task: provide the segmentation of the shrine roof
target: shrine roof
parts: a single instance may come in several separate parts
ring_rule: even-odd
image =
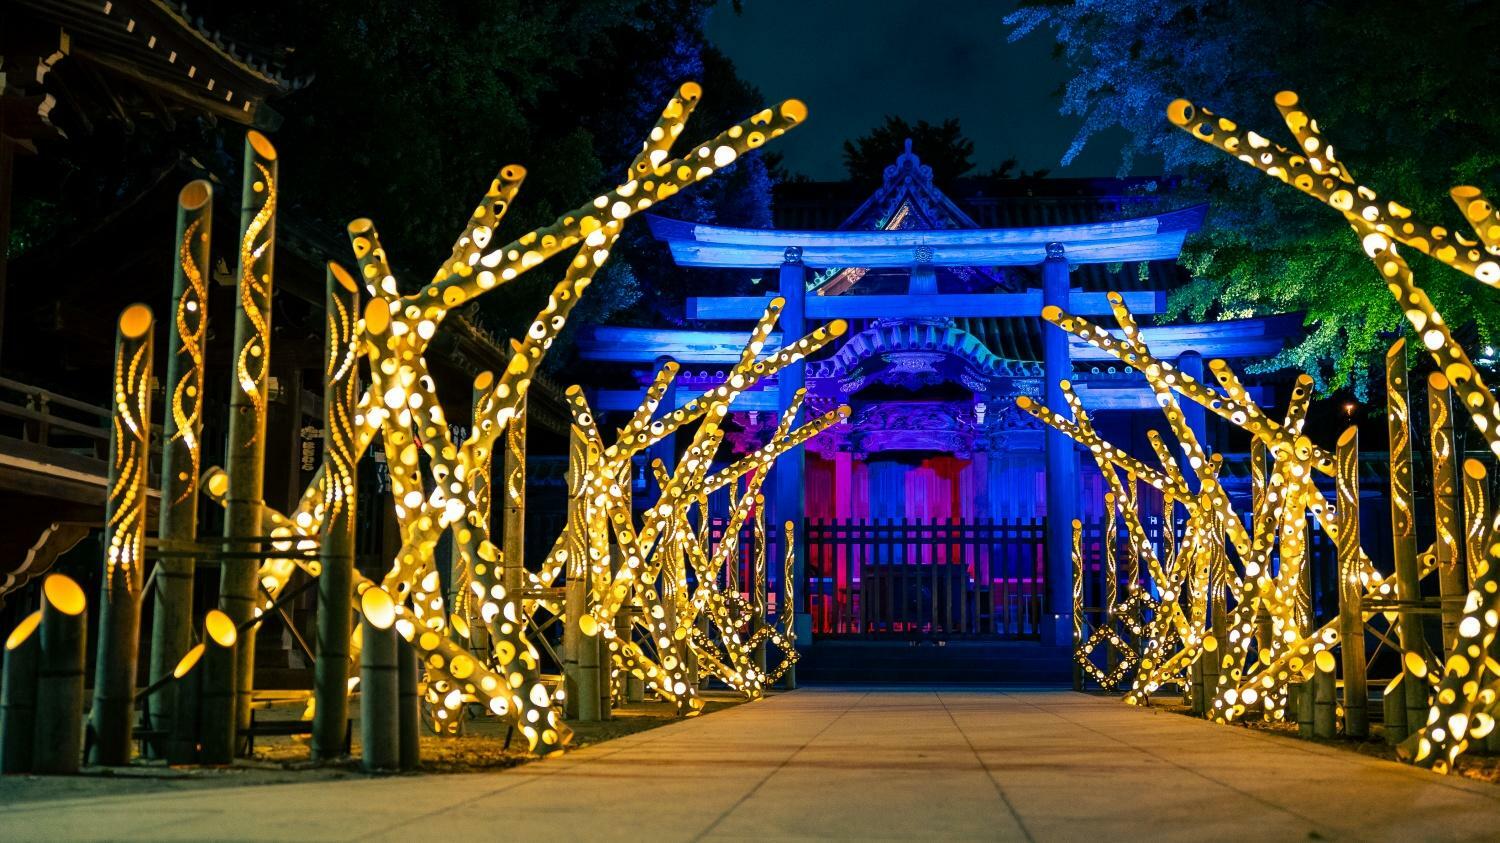
[[[921,229],[829,231],[747,229],[684,222],[648,214],[652,234],[668,246],[678,266],[733,268],[775,268],[785,262],[789,249],[799,249],[802,263],[815,268],[854,267],[912,267],[924,263],[936,266],[983,267],[1038,265],[1046,259],[1048,244],[1059,243],[1071,264],[1093,264],[1172,260],[1179,255],[1186,235],[1198,229],[1205,218],[1206,206],[1201,205],[1129,220],[999,229]]]

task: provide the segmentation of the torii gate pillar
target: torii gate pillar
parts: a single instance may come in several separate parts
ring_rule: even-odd
[[[803,541],[805,506],[804,453],[802,448],[795,448],[779,457],[772,469],[774,488],[772,512],[775,518],[775,528],[771,535],[782,535],[780,525],[788,519],[794,522],[796,545],[800,547]],[[787,247],[779,272],[779,295],[786,300],[779,322],[780,330],[788,343],[806,334],[805,315],[805,299],[807,283],[807,268],[803,261],[800,247]],[[796,363],[778,372],[778,408],[782,413],[789,407],[793,397],[805,384],[804,364]],[[810,644],[811,618],[785,602],[786,586],[784,582],[776,613],[795,612],[798,644]],[[796,594],[804,594],[805,560],[800,554],[796,557],[794,585]],[[795,686],[794,667],[787,672],[789,686]]]
[[[1049,427],[1045,432],[1046,484],[1045,554],[1046,598],[1041,627],[1043,644],[1066,645],[1072,641],[1072,575],[1071,544],[1072,522],[1078,515],[1078,462],[1072,442],[1065,434]],[[1067,405],[1059,382],[1072,377],[1068,333],[1044,324],[1043,362],[1046,406],[1061,407]],[[1046,244],[1046,258],[1042,264],[1043,304],[1067,309],[1069,292],[1069,263],[1061,243]]]

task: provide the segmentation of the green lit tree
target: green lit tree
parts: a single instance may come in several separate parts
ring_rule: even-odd
[[[1345,225],[1290,191],[1267,190],[1260,175],[1169,128],[1163,115],[1168,102],[1184,96],[1246,125],[1280,125],[1271,97],[1282,88],[1298,91],[1360,180],[1388,196],[1416,203],[1423,217],[1460,221],[1456,209],[1442,202],[1449,186],[1468,182],[1493,190],[1500,184],[1500,119],[1488,81],[1500,60],[1491,48],[1500,32],[1500,5],[1453,0],[1424,3],[1376,0],[1358,5],[1287,0],[1231,4],[1184,0],[1081,0],[1069,3],[1032,3],[1009,16],[1011,40],[1049,31],[1074,74],[1063,89],[1061,111],[1084,121],[1061,163],[1070,162],[1090,140],[1111,129],[1125,130],[1120,172],[1158,162],[1170,173],[1184,173],[1183,200],[1211,199],[1208,223],[1183,252],[1196,281],[1172,297],[1170,315],[1197,319],[1301,311],[1310,330],[1305,341],[1256,367],[1260,372],[1292,367],[1312,373],[1325,392],[1351,385],[1362,396],[1376,360],[1403,325],[1390,295],[1369,277],[1368,264]],[[1500,339],[1500,294],[1435,265],[1423,278],[1441,311],[1469,321],[1486,344]],[[1403,143],[1385,145],[1386,132],[1399,133]]]

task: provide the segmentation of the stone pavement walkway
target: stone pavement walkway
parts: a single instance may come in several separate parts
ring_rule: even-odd
[[[492,774],[394,777],[0,805],[0,840],[167,839],[387,840],[422,841],[639,839],[652,841],[761,838],[1091,840],[1495,839],[1500,836],[1500,786],[1441,776],[1344,751],[1126,706],[1116,701],[1057,691],[811,688],[601,744],[554,759]]]

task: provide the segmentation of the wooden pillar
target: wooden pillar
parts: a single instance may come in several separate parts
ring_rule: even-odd
[[[247,136],[243,167],[238,294],[235,315],[229,429],[225,463],[228,481],[224,531],[227,554],[255,552],[262,544],[248,543],[242,539],[263,536],[263,487],[270,353],[275,214],[280,186],[276,150],[264,136],[253,130]],[[232,716],[237,734],[249,728],[254,675],[255,627],[250,624],[258,598],[258,563],[252,559],[230,557],[221,562],[220,607],[241,631],[236,649],[235,692],[233,711],[205,711],[206,720]]]
[[[180,544],[196,541],[202,430],[202,407],[208,310],[208,282],[211,254],[212,186],[207,180],[194,180],[179,193],[176,236],[174,242],[174,324],[168,334],[167,374],[168,406],[164,421],[158,537],[164,549],[175,551]],[[172,672],[191,645],[195,558],[169,555],[157,561],[153,593],[153,613],[148,680],[153,684]],[[147,700],[151,728],[170,734],[177,695],[167,684]],[[163,755],[165,741],[156,744],[157,755]]]
[[[1427,386],[1427,401],[1431,449],[1432,497],[1436,530],[1435,553],[1438,565],[1437,574],[1442,602],[1441,617],[1442,638],[1445,656],[1452,652],[1467,590],[1460,540],[1463,531],[1458,509],[1459,481],[1459,463],[1456,455],[1451,394],[1447,378],[1440,371],[1429,374]]]
[[[0,107],[0,361],[3,361],[3,350],[5,331],[8,276],[8,251],[11,239],[13,193],[14,151],[16,146],[6,134],[3,127],[4,119],[3,115],[4,109]]]
[[[1338,441],[1336,454],[1337,472],[1337,534],[1335,538],[1338,558],[1340,643],[1344,678],[1345,735],[1356,738],[1368,737],[1366,660],[1362,606],[1362,583],[1360,577],[1358,441],[1358,427],[1350,426]]]
[[[1070,639],[1070,598],[1072,591],[1071,524],[1078,514],[1078,467],[1072,441],[1067,435],[1049,427],[1044,434],[1046,465],[1045,577],[1048,598],[1042,621],[1043,644],[1066,645]],[[1072,377],[1068,333],[1042,323],[1043,338],[1044,398],[1046,406],[1057,408],[1067,406],[1060,383]],[[1043,305],[1068,309],[1069,268],[1063,244],[1053,242],[1046,245],[1047,258],[1042,265]]]
[[[1390,487],[1392,548],[1398,599],[1405,604],[1398,612],[1398,626],[1400,642],[1404,651],[1422,654],[1425,650],[1422,617],[1415,604],[1421,597],[1414,519],[1412,456],[1410,429],[1408,373],[1404,337],[1392,345],[1386,354],[1387,415],[1390,461]],[[1409,673],[1400,685],[1404,691],[1408,726],[1413,729],[1427,722],[1428,699],[1426,678]]]
[[[1180,405],[1185,423],[1192,432],[1206,456],[1209,452],[1207,437],[1207,417],[1206,408],[1194,401],[1180,401]],[[1184,375],[1188,376],[1201,383],[1204,379],[1204,362],[1201,354],[1196,351],[1188,351],[1180,355],[1177,362],[1178,369]],[[1197,479],[1196,472],[1187,471],[1189,482],[1196,489]]]
[[[324,415],[324,451],[325,505],[324,527],[319,546],[321,573],[318,580],[312,755],[316,761],[342,757],[348,718],[348,690],[354,568],[358,460],[354,423],[358,411],[360,354],[355,329],[360,312],[358,283],[345,269],[331,261],[327,266],[325,306]]]
[[[804,535],[805,508],[804,453],[802,448],[795,448],[779,457],[773,467],[773,521],[793,523],[792,547],[783,549],[794,554]],[[807,332],[805,321],[805,300],[808,271],[802,260],[802,249],[794,246],[786,249],[779,273],[779,295],[786,300],[779,322],[784,344],[795,342]],[[782,584],[782,599],[778,605],[778,615],[791,612],[798,645],[810,644],[811,617],[802,612],[787,596],[795,593],[796,581],[805,577],[805,559],[799,554],[795,560],[792,573],[794,582]],[[784,414],[805,384],[804,364],[798,362],[784,368],[777,375],[778,411]],[[787,687],[796,688],[795,666],[791,666],[784,675]]]
[[[852,453],[841,450],[834,453],[835,471],[835,498],[834,503],[835,517],[841,520],[846,520],[852,518],[853,506],[853,482]]]
[[[90,755],[94,764],[125,765],[131,760],[138,654],[150,443],[154,321],[151,309],[142,303],[126,307],[118,321],[104,539],[105,548],[91,720],[94,734]]]

